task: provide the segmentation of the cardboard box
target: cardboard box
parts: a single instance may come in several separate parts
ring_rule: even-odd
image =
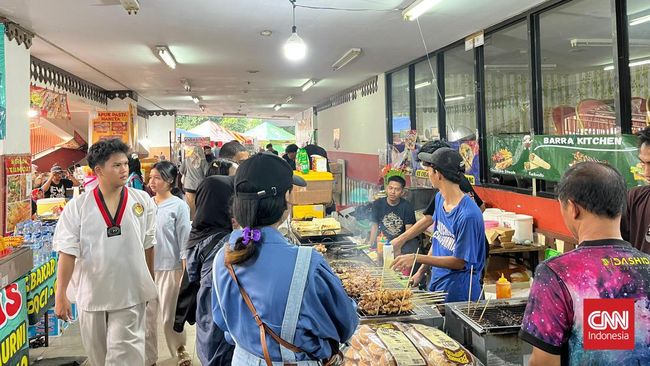
[[[486,236],[490,244],[511,243],[514,235],[515,231],[512,229],[504,227],[497,227],[490,229],[486,230]]]
[[[294,174],[302,177],[307,181],[307,187],[300,187],[294,186],[291,195],[291,202],[295,205],[307,205],[328,204],[332,202],[333,184],[334,178],[332,174],[328,172],[315,172],[311,171],[307,174],[302,174],[296,171]]]
[[[322,205],[294,205],[292,212],[293,219],[300,220],[311,218],[325,218],[325,206],[321,204]]]

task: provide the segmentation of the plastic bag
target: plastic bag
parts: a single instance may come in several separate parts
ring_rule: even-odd
[[[462,366],[468,365],[475,366],[483,364],[460,344],[438,329],[418,324],[409,324],[392,322],[360,326],[350,342],[350,346],[344,350],[344,365],[353,366]]]

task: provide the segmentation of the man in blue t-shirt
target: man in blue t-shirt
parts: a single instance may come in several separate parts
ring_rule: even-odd
[[[436,197],[435,213],[433,213],[434,229],[431,249],[428,255],[407,254],[396,258],[393,265],[394,269],[410,268],[414,261],[423,264],[420,269],[412,278],[413,283],[419,283],[425,274],[427,268],[431,267],[431,280],[428,286],[429,291],[442,291],[448,293],[445,302],[467,301],[472,286],[471,299],[477,301],[481,292],[479,280],[485,264],[484,225],[481,211],[474,201],[461,190],[459,184],[464,173],[464,161],[458,152],[449,148],[441,148],[430,154],[421,152],[418,157],[427,169],[431,183],[439,192]]]

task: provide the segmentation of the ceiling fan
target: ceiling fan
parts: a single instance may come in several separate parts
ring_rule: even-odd
[[[98,0],[98,3],[92,5],[95,6],[113,6],[120,5],[126,10],[129,15],[133,14],[134,16],[140,9],[140,5],[138,0]]]

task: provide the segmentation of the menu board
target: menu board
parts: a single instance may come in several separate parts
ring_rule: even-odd
[[[97,117],[92,122],[92,144],[104,139],[108,139],[119,138],[128,145],[130,142],[130,135],[132,120],[132,113],[129,111],[99,111]]]
[[[488,136],[489,166],[492,173],[511,175],[542,179],[558,182],[566,170],[577,163],[590,161],[595,162],[606,162],[618,169],[625,179],[629,187],[645,184],[645,178],[642,173],[643,168],[638,159],[637,137],[632,135],[540,135],[534,136],[529,135],[517,136]]]
[[[5,185],[5,191],[6,203],[4,212],[5,216],[4,225],[4,234],[13,232],[16,224],[31,218],[31,192],[32,188],[31,171],[31,159],[30,155],[11,155],[4,157]]]

